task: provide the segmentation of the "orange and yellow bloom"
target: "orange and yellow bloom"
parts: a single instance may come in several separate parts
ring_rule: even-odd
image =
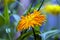
[[[42,24],[46,19],[45,15],[43,15],[39,12],[41,11],[34,10],[34,12],[32,14],[28,13],[28,15],[24,16],[22,16],[20,21],[17,27],[18,32],[19,31],[30,28],[31,27],[35,28],[33,27],[36,25],[37,25],[41,26]]]

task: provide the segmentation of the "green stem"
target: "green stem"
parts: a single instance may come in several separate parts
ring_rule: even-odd
[[[33,5],[34,1],[35,0],[32,0],[31,6],[30,6],[28,11],[29,13]]]
[[[44,2],[44,0],[42,0],[42,2],[38,10],[39,11],[42,6]]]
[[[8,32],[9,40],[12,40],[10,34]]]
[[[35,40],[36,40],[36,35],[33,27],[32,29],[34,37]]]
[[[32,2],[28,9],[28,10],[24,15],[28,14],[28,11],[29,13],[33,5],[34,1],[35,0],[32,0]]]

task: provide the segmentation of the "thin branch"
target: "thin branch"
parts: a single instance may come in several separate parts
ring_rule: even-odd
[[[36,35],[33,27],[32,29],[34,37],[35,40],[36,40]]]
[[[44,0],[42,0],[42,2],[38,10],[39,11],[42,6],[44,2]]]

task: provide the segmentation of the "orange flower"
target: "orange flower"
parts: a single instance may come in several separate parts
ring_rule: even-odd
[[[24,16],[22,16],[17,28],[19,31],[30,28],[31,27],[35,28],[34,27],[34,25],[39,25],[40,27],[45,20],[46,20],[45,15],[40,14],[40,11],[34,10],[34,12],[32,14],[28,13],[28,15]]]

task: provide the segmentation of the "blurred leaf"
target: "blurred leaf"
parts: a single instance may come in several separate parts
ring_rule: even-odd
[[[35,6],[31,8],[30,12],[32,12],[36,9],[37,10],[39,8],[40,4],[41,3],[38,4]]]
[[[27,15],[30,11],[32,7],[32,4],[31,4],[28,9],[25,13],[24,15]]]
[[[32,33],[32,31],[30,31],[20,36],[17,40],[21,40],[25,38],[25,37],[29,37]]]
[[[14,2],[16,0],[4,0],[4,6],[8,4],[8,5]]]
[[[32,7],[30,12],[33,12],[34,8],[35,9],[39,11],[44,2],[44,0],[38,0],[38,2],[33,8]]]
[[[40,31],[40,27],[37,25],[35,25],[34,30],[36,36],[36,40],[41,40],[41,36],[38,35],[41,34]]]
[[[32,2],[28,9],[25,13],[24,15],[26,15],[30,12],[33,5],[34,1],[32,0]]]
[[[26,11],[24,15],[29,14],[27,13],[32,12],[36,9],[37,11],[40,5],[40,0],[38,0],[39,2],[35,5],[37,6],[32,7],[33,3],[29,6],[28,10]]]
[[[39,4],[41,0],[37,0],[38,2]]]
[[[37,24],[34,28],[35,31],[39,31],[40,33],[40,28]]]
[[[52,1],[50,0],[45,0],[45,3]]]
[[[20,37],[16,40],[22,40],[27,38],[32,35],[33,35],[33,31],[31,31],[25,32],[24,30],[22,35],[20,35]],[[34,30],[36,35],[40,34],[40,28],[37,24],[34,28]]]
[[[38,35],[40,34],[36,35],[36,40],[42,40],[41,36]]]
[[[42,35],[42,39],[45,40],[54,35],[60,32],[58,31],[60,30],[53,30],[40,34],[41,37]]]
[[[0,38],[0,40],[6,40],[8,39],[4,39]]]
[[[33,31],[29,31],[27,32],[22,35],[20,35],[20,37],[16,40],[22,40],[27,38],[32,35],[33,35]],[[36,31],[35,30],[36,33],[34,34],[40,34],[40,32]]]
[[[54,39],[55,40],[59,40],[59,37],[56,35]]]
[[[9,24],[9,20],[10,22],[9,18],[8,7],[8,5],[5,5],[4,11],[4,15],[3,13],[5,20],[5,24]]]
[[[4,18],[0,15],[0,26],[3,26],[5,22]]]

